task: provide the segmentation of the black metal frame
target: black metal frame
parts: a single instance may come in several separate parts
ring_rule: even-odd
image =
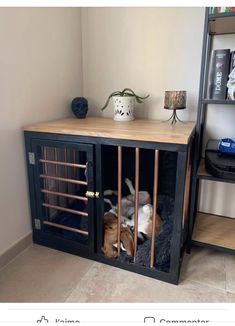
[[[189,213],[189,232],[188,247],[187,249],[189,253],[190,251],[192,239],[192,235],[195,219],[197,207],[198,193],[198,188],[199,186],[197,177],[197,173],[200,161],[200,150],[202,142],[202,133],[204,125],[205,113],[205,103],[203,103],[203,99],[205,95],[205,77],[206,63],[209,64],[209,59],[208,46],[209,42],[208,37],[208,28],[209,8],[206,8],[204,24],[203,45],[202,50],[201,67],[200,78],[199,93],[198,108],[196,130],[194,151],[192,169],[191,195]],[[207,71],[209,69],[207,66]]]
[[[175,284],[178,284],[180,269],[183,253],[183,246],[184,232],[188,233],[188,229],[183,230],[182,223],[186,174],[187,156],[193,142],[194,134],[193,132],[188,145],[140,141],[136,141],[116,139],[110,139],[97,137],[75,136],[48,133],[32,132],[25,131],[25,135],[26,153],[31,152],[36,148],[33,144],[47,144],[51,143],[57,146],[60,144],[71,144],[79,147],[81,143],[85,147],[93,146],[94,150],[93,160],[95,189],[101,194],[100,198],[93,199],[94,221],[92,224],[93,243],[92,250],[88,250],[81,246],[77,242],[63,238],[56,234],[48,234],[35,229],[33,222],[33,238],[34,242],[46,246],[85,257],[124,269],[165,281]],[[174,221],[172,242],[171,245],[171,258],[170,269],[168,273],[142,266],[122,262],[118,260],[110,259],[104,256],[101,251],[103,227],[103,216],[102,181],[100,175],[102,170],[101,149],[101,145],[111,145],[116,146],[120,145],[128,147],[138,147],[148,149],[156,149],[175,152],[178,152],[177,165],[177,183],[175,189]],[[37,197],[42,195],[38,193],[38,187],[35,183],[35,165],[30,165],[27,156],[31,210],[33,220],[38,216]]]
[[[183,123],[185,123],[178,117],[177,113],[177,109],[173,109],[173,112],[169,119],[168,119],[165,121],[162,122],[167,122],[171,121],[171,124],[174,124],[178,122],[176,121]]]
[[[195,139],[194,156],[192,168],[191,190],[191,194],[189,218],[189,236],[187,248],[187,251],[190,252],[192,246],[201,246],[208,247],[216,249],[227,252],[234,252],[232,249],[223,248],[213,245],[201,243],[197,241],[193,241],[192,238],[193,229],[197,212],[197,208],[199,189],[199,183],[201,179],[206,180],[217,181],[227,183],[235,183],[231,180],[222,179],[211,176],[203,176],[198,174],[198,170],[202,153],[202,148],[203,136],[205,128],[205,119],[206,109],[208,104],[218,104],[229,105],[231,108],[231,105],[235,105],[235,101],[227,100],[218,100],[208,99],[207,96],[209,72],[209,68],[211,52],[212,48],[213,36],[218,34],[211,33],[210,28],[210,22],[216,19],[224,19],[227,17],[231,18],[233,16],[235,20],[235,13],[226,13],[213,15],[209,13],[211,8],[206,8],[205,13],[204,28],[202,52],[201,63],[200,81],[199,90],[198,109],[196,130]]]

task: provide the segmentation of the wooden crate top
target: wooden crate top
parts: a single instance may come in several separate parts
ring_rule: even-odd
[[[84,136],[99,137],[117,139],[135,140],[142,141],[158,142],[174,144],[188,144],[190,138],[194,130],[195,126],[195,122],[179,123],[172,125],[168,122],[165,123],[157,120],[136,120],[128,122],[119,122],[109,118],[89,117],[84,119],[69,118],[34,124],[24,127],[24,131],[39,132],[52,133],[70,135]]]

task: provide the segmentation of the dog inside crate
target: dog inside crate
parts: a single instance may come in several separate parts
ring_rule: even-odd
[[[104,200],[104,229],[102,250],[105,256],[111,258],[117,258],[122,261],[138,264],[149,267],[151,259],[152,225],[154,193],[154,167],[155,151],[148,149],[139,149],[138,153],[138,205],[135,207],[136,156],[135,148],[122,147],[121,172],[121,223],[119,231],[120,233],[120,255],[117,248],[118,232],[117,214],[118,208],[118,174],[119,172],[117,147],[107,145],[102,147],[102,176]],[[161,151],[159,159],[157,185],[158,190],[156,211],[155,218],[154,246],[154,262],[152,267],[165,271],[169,271],[170,257],[170,249],[173,225],[174,196],[175,192],[177,154],[172,152]],[[134,235],[134,218],[135,210],[138,210],[138,227],[137,244],[135,250]]]

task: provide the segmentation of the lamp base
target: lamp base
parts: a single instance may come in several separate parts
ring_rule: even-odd
[[[172,114],[170,118],[165,121],[162,122],[166,122],[171,121],[171,124],[174,124],[178,121],[182,123],[185,123],[181,120],[180,120],[175,109],[174,109]]]

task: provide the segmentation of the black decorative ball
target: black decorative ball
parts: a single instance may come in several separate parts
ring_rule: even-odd
[[[88,111],[88,102],[86,98],[82,97],[77,97],[72,100],[71,107],[73,113],[77,118],[82,119],[86,118],[86,115]]]

